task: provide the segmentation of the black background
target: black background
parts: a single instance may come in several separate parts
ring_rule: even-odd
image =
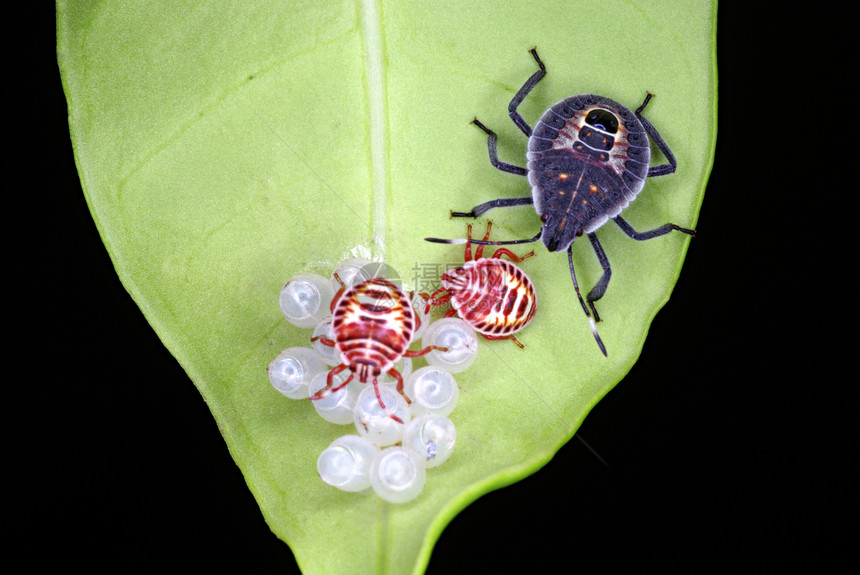
[[[774,178],[774,164],[752,160],[768,153],[759,135],[781,142],[770,121],[781,116],[756,95],[778,91],[774,84],[786,80],[773,68],[780,41],[761,24],[769,15],[721,3],[718,44],[720,116],[716,159],[694,239],[670,303],[655,317],[642,356],[625,379],[590,414],[578,433],[610,464],[607,469],[580,441],[573,439],[537,474],[478,499],[447,527],[434,549],[427,573],[511,572],[517,561],[613,571],[752,571],[811,568],[832,572],[847,569],[849,545],[856,546],[856,511],[848,474],[857,472],[857,442],[842,413],[844,384],[815,367],[835,361],[810,345],[827,336],[803,325],[814,313],[826,313],[795,269],[785,268],[785,231],[800,236],[799,221],[781,218],[777,198],[792,191]],[[40,116],[48,125],[49,186],[32,194],[34,219],[51,243],[42,248],[31,284],[45,314],[29,347],[40,350],[36,358],[24,360],[30,392],[21,403],[7,403],[7,410],[27,417],[12,438],[11,472],[24,488],[11,494],[13,531],[23,540],[14,550],[26,553],[34,567],[82,566],[98,572],[199,571],[298,572],[291,550],[271,533],[196,388],[159,341],[119,281],[87,209],[74,163],[56,57],[53,9],[40,15],[37,51],[44,101]],[[778,163],[781,170],[798,160],[790,155]],[[320,534],[336,545],[337,533]]]

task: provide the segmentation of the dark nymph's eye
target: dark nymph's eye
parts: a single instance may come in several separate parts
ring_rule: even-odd
[[[603,109],[592,109],[587,115],[585,119],[586,123],[607,133],[615,134],[618,130],[619,122],[615,115],[608,111]]]

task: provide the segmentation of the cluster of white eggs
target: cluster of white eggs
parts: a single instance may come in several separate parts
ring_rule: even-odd
[[[412,304],[420,323],[410,342],[420,342],[420,350],[432,346],[448,349],[444,352],[434,349],[424,356],[428,365],[413,371],[412,357],[401,357],[394,367],[403,377],[405,394],[412,400],[410,405],[396,389],[396,378],[384,373],[378,379],[377,390],[384,406],[380,405],[372,383],[361,384],[356,377],[347,385],[310,402],[321,417],[331,423],[341,425],[353,424],[358,434],[347,434],[335,439],[319,456],[316,468],[323,481],[344,491],[357,492],[372,489],[381,498],[394,504],[413,500],[423,490],[427,469],[439,466],[451,456],[456,440],[456,430],[449,417],[459,398],[459,389],[453,374],[461,372],[470,366],[478,352],[478,337],[474,329],[462,319],[452,317],[432,321],[424,298],[415,294]],[[274,388],[287,398],[307,400],[325,388],[331,370],[342,363],[339,351],[322,341],[336,339],[331,329],[331,302],[343,283],[346,289],[374,277],[397,278],[388,266],[361,258],[350,258],[338,264],[329,278],[311,273],[298,274],[287,282],[280,294],[280,307],[287,320],[297,327],[314,329],[309,339],[320,337],[307,346],[284,349],[268,366],[269,379]],[[349,368],[334,374],[332,388],[336,388],[350,376]]]

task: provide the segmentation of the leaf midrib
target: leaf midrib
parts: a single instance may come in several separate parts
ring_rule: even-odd
[[[384,258],[386,254],[386,221],[388,181],[387,176],[387,139],[388,117],[383,50],[382,30],[378,0],[361,0],[361,30],[365,56],[365,87],[368,111],[371,171],[371,192],[373,244],[371,248],[374,256]],[[378,541],[376,560],[376,573],[384,573],[390,570],[390,542],[388,504],[381,503],[380,518],[376,530]]]
[[[368,110],[371,170],[371,202],[373,209],[371,226],[373,234],[373,256],[384,257],[386,250],[387,173],[387,131],[388,125],[382,30],[378,0],[361,0],[361,29],[365,55],[365,86]]]

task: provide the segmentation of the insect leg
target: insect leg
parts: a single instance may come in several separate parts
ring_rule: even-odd
[[[650,167],[648,173],[648,177],[667,175],[675,172],[677,164],[676,160],[667,143],[663,139],[653,125],[645,118],[641,114],[641,113],[654,95],[650,93],[646,93],[646,97],[642,104],[636,109],[635,114],[642,124],[651,139],[657,146],[660,151],[667,159],[669,163]]]
[[[471,234],[472,230],[472,224],[467,224],[467,240],[464,253],[464,262],[473,261],[472,255],[471,244],[472,238]],[[483,253],[484,245],[478,245],[475,251],[475,258],[476,260],[481,258]],[[486,234],[483,240],[488,240],[492,224],[492,222],[488,220]]]
[[[346,289],[346,286],[342,280],[337,272],[334,272],[334,277],[340,285],[340,287],[334,296],[330,303],[330,310],[333,314],[335,307]]]
[[[515,254],[509,250],[505,248],[500,248],[494,252],[492,258],[501,258],[502,256],[506,256],[515,263],[519,263],[526,259],[535,255],[534,251],[529,252],[520,257]]]
[[[524,176],[527,174],[527,169],[504,162],[499,162],[497,154],[497,136],[494,131],[488,128],[475,118],[470,122],[478,127],[488,135],[488,149],[490,161],[493,166],[501,171]]]
[[[450,348],[433,345],[431,345],[421,350],[408,350],[403,353],[403,357],[409,357],[411,358],[424,356],[431,351],[436,350],[442,352],[447,352]]]
[[[537,54],[536,48],[532,48],[530,52],[539,66],[539,70],[532,75],[520,89],[511,101],[509,105],[509,115],[518,128],[527,136],[531,136],[532,129],[517,111],[517,108],[522,102],[527,95],[539,82],[546,75],[546,70],[545,66]]]
[[[439,288],[431,294],[423,293],[419,294],[426,302],[426,307],[424,313],[428,313],[433,306],[439,306],[449,302],[451,298],[451,295],[446,293],[446,288]]]
[[[518,346],[520,349],[524,349],[524,345],[516,339],[515,335],[500,336],[496,336],[484,334],[481,334],[484,338],[490,341],[508,339],[512,340],[514,344]]]
[[[572,248],[573,243],[567,250],[570,271],[573,284],[575,291],[583,310],[587,317],[594,337],[602,353],[607,357],[607,351],[597,331],[594,319],[591,314],[588,307],[582,297],[580,292],[573,265]]]
[[[607,288],[612,275],[610,263],[595,233],[589,233],[588,236],[603,271],[601,276],[597,283],[587,295],[586,300],[591,308],[596,322],[601,321],[594,305],[594,302],[602,298]]]
[[[335,376],[349,367],[347,364],[341,364],[330,370],[327,376],[327,382],[325,387],[317,392],[308,399],[313,400],[318,400],[326,396],[330,393],[335,392],[344,387],[353,379],[354,375],[352,372],[347,379],[347,380],[335,387],[333,385],[333,378]]]
[[[379,405],[388,416],[390,418],[398,423],[404,424],[403,420],[393,413],[389,411],[383,401],[379,392],[378,383],[377,379],[373,378],[372,384],[376,399]],[[407,404],[411,404],[411,400],[402,392],[402,377],[395,369],[387,372],[398,380],[399,391],[406,400]]]
[[[688,235],[695,236],[696,231],[678,226],[674,224],[670,223],[665,224],[657,228],[643,232],[638,232],[625,220],[620,216],[616,216],[613,220],[621,229],[627,235],[631,238],[639,241],[643,241],[655,238],[664,235],[673,231],[679,231]]]
[[[328,347],[335,347],[336,344],[334,340],[322,335],[314,337],[312,337],[310,341],[313,343],[319,341],[324,345]]]
[[[650,100],[655,96],[649,92],[646,92],[646,96],[642,104],[636,109],[634,113],[638,116],[642,115],[641,114],[647,106]]]
[[[407,401],[407,405],[411,405],[412,401],[404,392],[404,383],[402,375],[398,372],[396,368],[392,368],[386,373],[392,377],[394,377],[397,382],[396,387],[397,392]]]

